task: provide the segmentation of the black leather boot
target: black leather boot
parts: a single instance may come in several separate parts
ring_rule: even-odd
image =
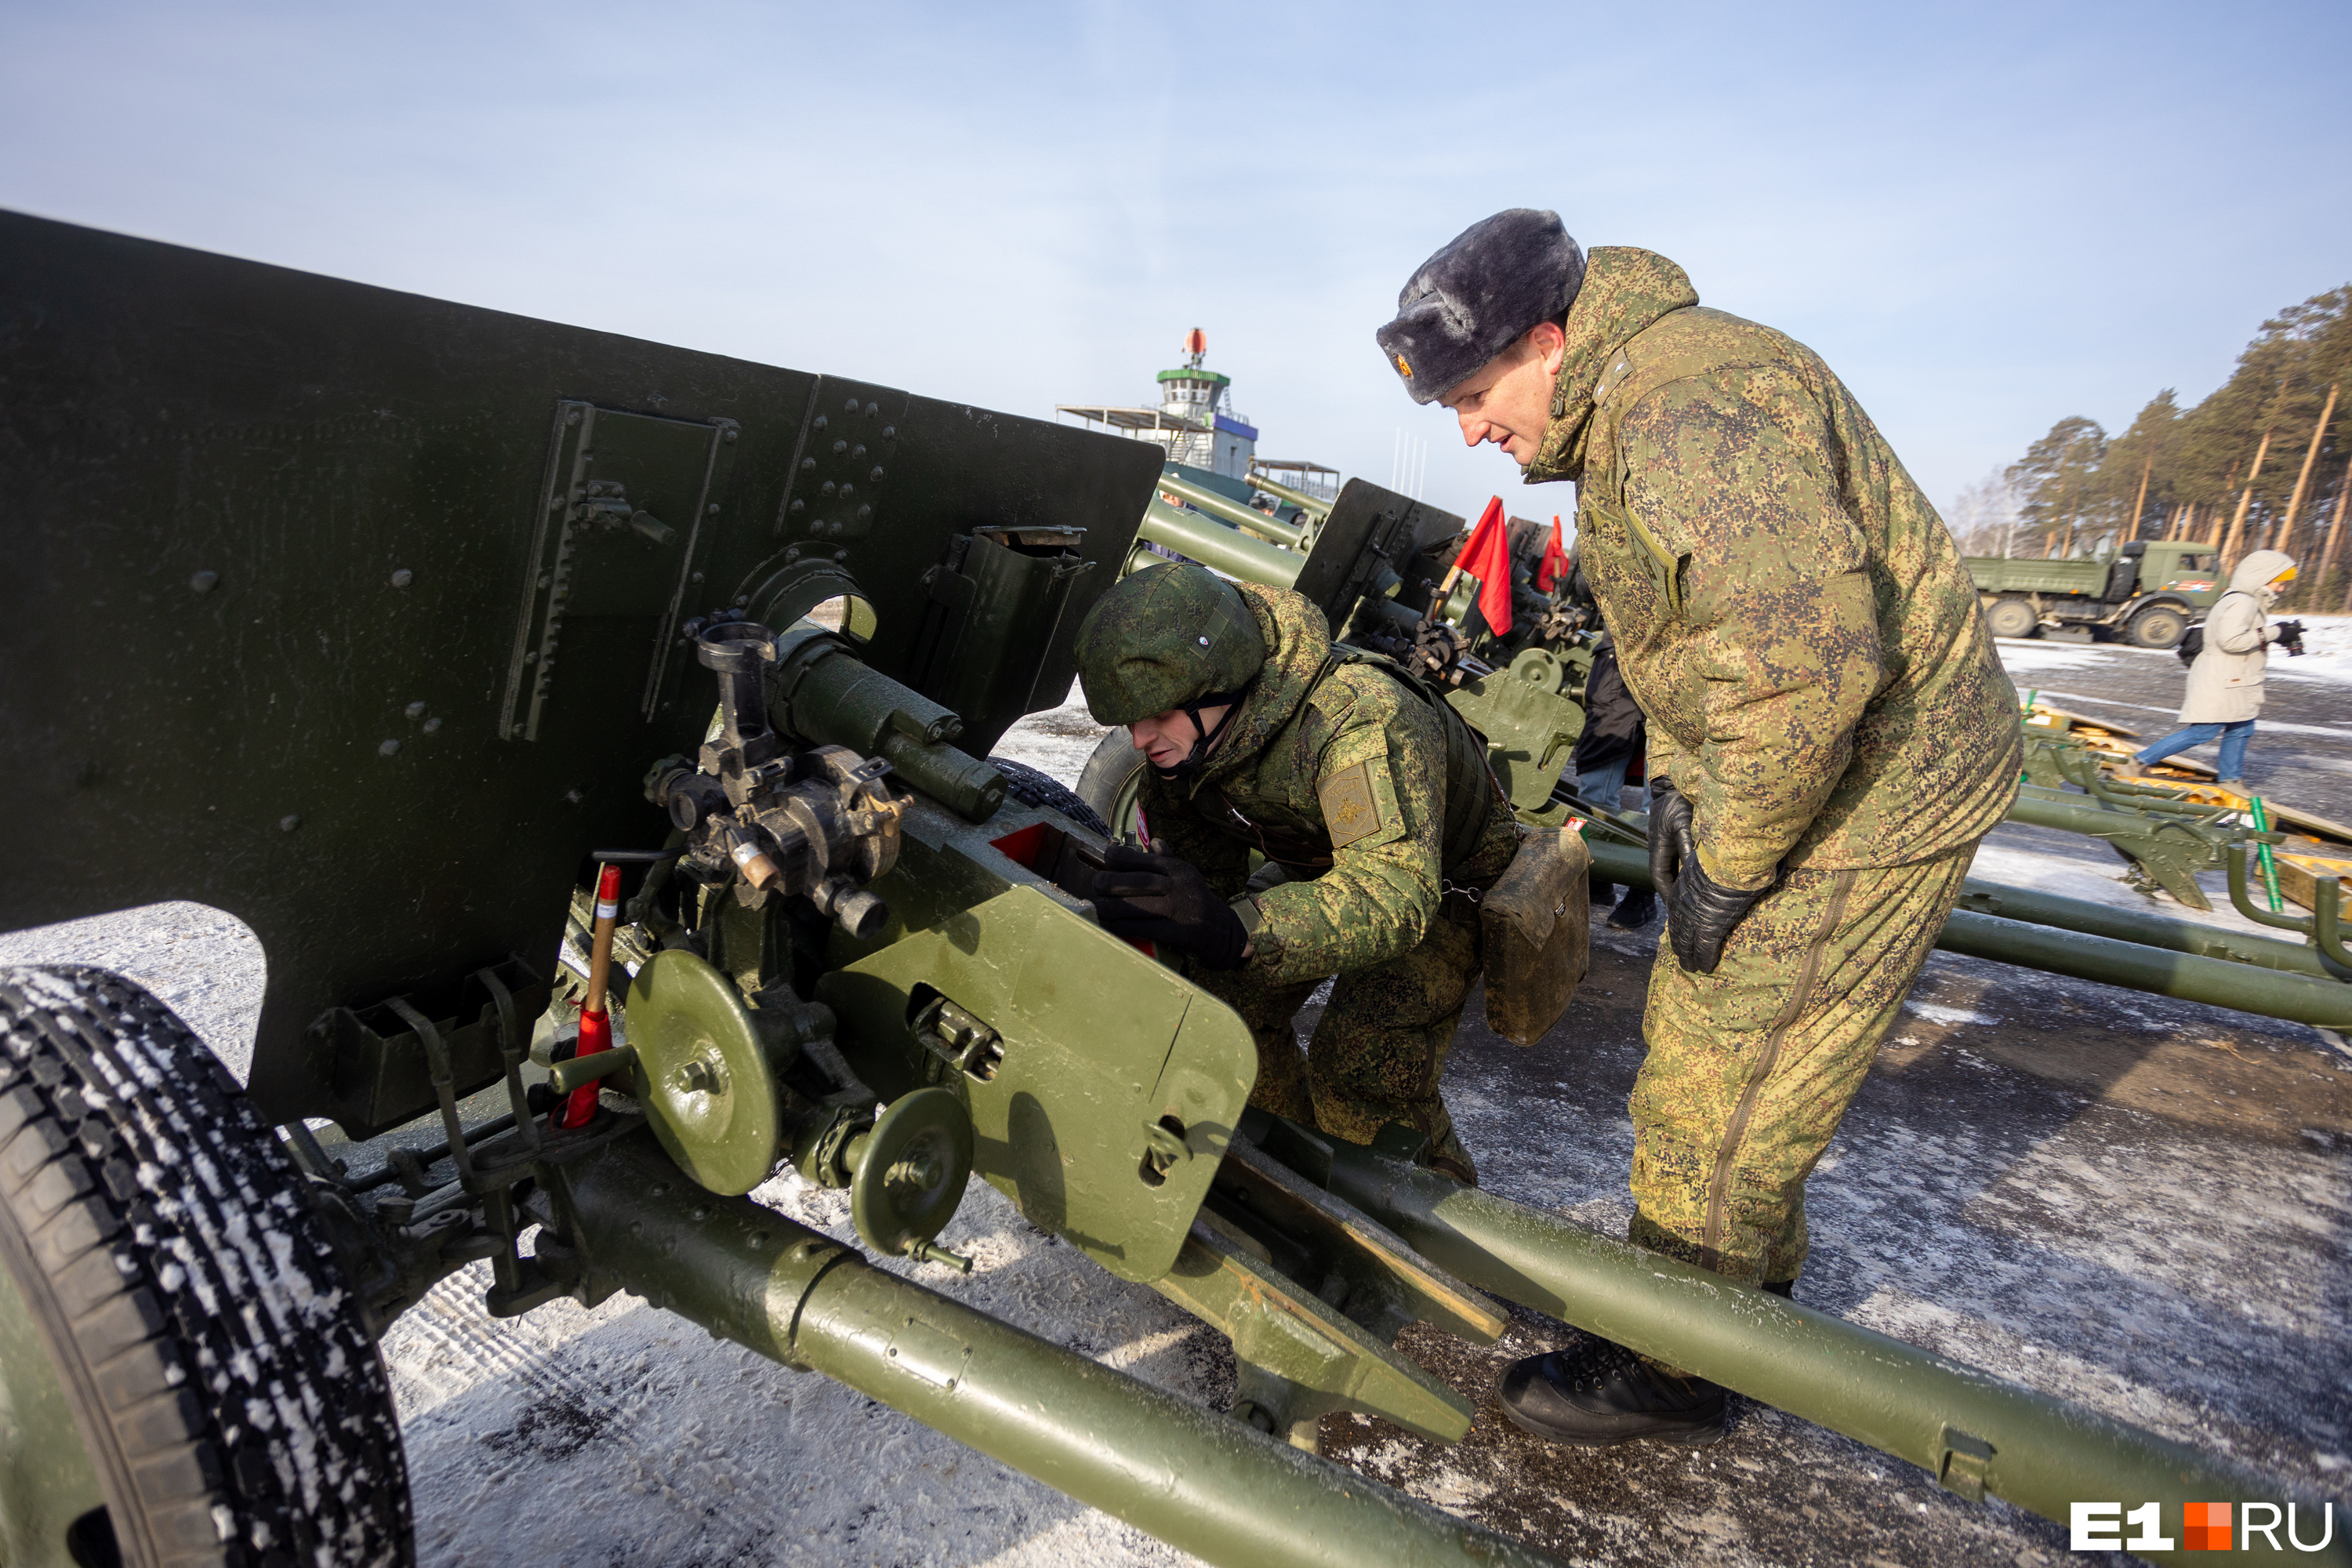
[[[1649,888],[1631,887],[1611,914],[1608,922],[1612,927],[1625,930],[1639,930],[1647,925],[1654,917],[1657,906],[1654,893]]]
[[[1643,1438],[1689,1446],[1710,1444],[1725,1434],[1727,1400],[1720,1384],[1666,1373],[1622,1345],[1585,1333],[1563,1350],[1521,1360],[1507,1369],[1498,1389],[1503,1408],[1515,1426],[1553,1442],[1597,1447]]]

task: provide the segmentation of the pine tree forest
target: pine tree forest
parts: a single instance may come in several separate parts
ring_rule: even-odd
[[[2048,557],[2097,553],[2134,539],[2204,541],[2221,550],[2225,570],[2255,548],[2283,549],[2300,563],[2301,574],[2288,603],[2310,611],[2352,610],[2352,539],[2344,526],[2352,444],[2352,285],[2292,306],[2263,324],[2225,384],[2193,407],[2181,409],[2171,388],[2158,393],[2120,436],[2079,415],[2062,419],[2001,474],[1963,492],[1948,519],[1968,553]]]

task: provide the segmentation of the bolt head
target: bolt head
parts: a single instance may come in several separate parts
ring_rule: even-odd
[[[391,575],[391,584],[396,588],[405,588],[414,582],[414,574],[410,569],[401,568],[394,571]]]
[[[219,584],[219,573],[209,570],[201,570],[192,575],[189,585],[193,592],[200,595],[209,594]]]
[[[422,719],[427,710],[427,705],[422,701],[412,701],[404,709],[404,716],[413,721]]]
[[[424,732],[427,734],[436,733],[442,727],[443,721],[440,718],[436,717],[426,720],[423,726]]]
[[[386,740],[378,746],[379,755],[389,758],[397,754],[401,748],[401,742],[396,740]]]
[[[289,833],[296,831],[302,822],[299,815],[289,814],[280,818],[278,825],[281,831]]]

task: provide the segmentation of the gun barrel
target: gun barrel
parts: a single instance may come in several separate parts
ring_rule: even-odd
[[[785,1365],[821,1373],[974,1448],[1211,1563],[1239,1565],[1275,1563],[1350,1568],[1387,1562],[1538,1568],[1550,1559],[1262,1434],[873,1267],[857,1252],[749,1200],[684,1192],[685,1182],[646,1134],[635,1134],[572,1165],[572,1192],[594,1289],[627,1289]]]
[[[849,746],[863,754],[881,753],[898,774],[971,820],[984,821],[1002,805],[1006,786],[1003,775],[992,765],[948,744],[962,729],[957,715],[862,662],[829,634],[803,624],[777,638],[778,657],[768,691],[772,715],[782,728],[823,742]]]
[[[1266,478],[1263,473],[1253,472],[1247,481],[1263,491],[1300,508],[1304,511],[1318,520],[1328,517],[1333,510],[1334,502],[1316,499],[1300,490]]]
[[[1290,587],[1307,563],[1307,557],[1275,546],[1166,504],[1155,497],[1149,507],[1138,537],[1178,552],[1226,575],[1277,587]]]
[[[1304,536],[1304,530],[1210,490],[1173,474],[1163,474],[1158,483],[1161,490],[1177,495],[1202,511],[1285,547],[1297,547]]]
[[[1990,1494],[2064,1523],[2074,1500],[2099,1497],[2165,1501],[2169,1519],[2179,1502],[2204,1499],[2284,1501],[2278,1486],[2153,1434],[1946,1360],[1926,1351],[1481,1192],[1334,1139],[1330,1190],[1400,1234],[1415,1249],[1454,1276],[1924,1467],[1941,1486],[1975,1500]]]
[[[2352,1029],[2352,984],[2312,973],[2291,944],[2096,906],[2073,909],[2084,901],[1970,880],[1961,897],[1964,904],[1990,901],[2000,914],[1956,908],[1937,944],[1947,951],[2337,1030]],[[1595,878],[1643,887],[1652,885],[1644,849],[1590,839]],[[2217,945],[2255,955],[2250,963],[2205,955]]]

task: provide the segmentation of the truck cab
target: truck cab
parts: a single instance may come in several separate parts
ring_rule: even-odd
[[[2100,641],[2119,638],[2138,647],[2158,649],[2173,647],[2221,591],[2217,551],[2203,542],[2131,541],[2113,554],[2070,560],[1971,557],[1967,560],[1990,628],[1997,637],[2037,637],[2043,627],[2082,627]]]

